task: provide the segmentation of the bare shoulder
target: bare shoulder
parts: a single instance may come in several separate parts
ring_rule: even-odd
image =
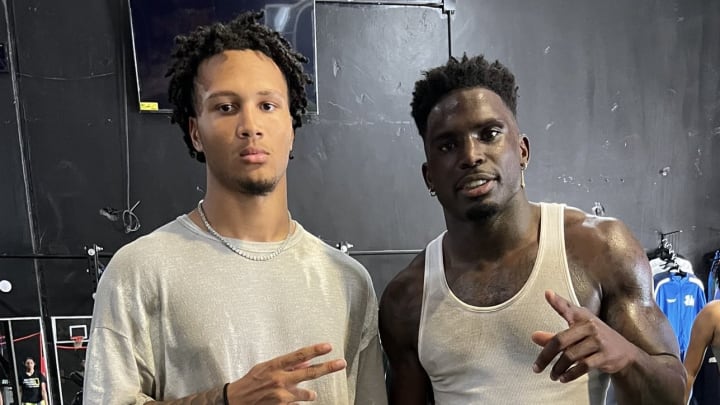
[[[595,296],[599,301],[604,301],[609,297],[623,297],[623,299],[639,299],[647,304],[652,300],[652,277],[648,261],[644,250],[633,234],[623,222],[615,218],[594,216],[575,208],[568,207],[565,211],[565,239],[569,265],[575,272],[575,279],[579,278],[588,285],[595,286],[595,291],[577,291],[587,297]]]
[[[413,259],[411,263],[394,277],[387,286],[382,295],[380,304],[381,310],[387,312],[394,317],[401,318],[411,317],[416,311],[418,318],[421,307],[424,282],[424,274],[425,256],[424,251]]]
[[[720,300],[713,300],[706,304],[698,315],[698,317],[703,317],[703,320],[712,324],[717,325],[720,329]]]
[[[596,248],[623,250],[627,247],[628,243],[638,244],[632,233],[623,222],[618,219],[610,217],[600,217],[592,215],[573,207],[566,207],[565,212],[565,226],[566,238],[570,238],[571,242],[578,238]]]
[[[380,302],[380,329],[383,334],[392,334],[396,339],[405,340],[400,335],[410,334],[409,339],[417,335],[422,304],[424,281],[425,255],[424,251],[413,259],[411,263],[391,280],[383,292]]]
[[[623,337],[649,354],[669,354],[678,357],[677,341],[669,323],[656,304],[653,295],[651,270],[644,250],[628,228],[622,221],[613,218],[593,216],[573,208],[567,208],[565,216],[565,237],[567,254],[571,269],[575,266],[575,272],[581,274],[593,291],[574,281],[576,292],[584,289],[593,310],[601,320],[620,333]]]

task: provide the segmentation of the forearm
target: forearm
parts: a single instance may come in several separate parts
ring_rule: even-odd
[[[223,390],[223,386],[221,386],[210,390],[175,400],[163,401],[157,401],[149,402],[150,405],[156,404],[169,405],[224,405]]]
[[[694,384],[695,378],[695,376],[689,375],[688,374],[687,379],[685,394],[683,404],[687,404],[690,398],[690,395]]]
[[[650,355],[638,349],[637,358],[624,370],[611,376],[615,387],[618,404],[623,405],[676,405],[682,403],[684,395],[686,380],[685,370],[678,358],[670,354]]]

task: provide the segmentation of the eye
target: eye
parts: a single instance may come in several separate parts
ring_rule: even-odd
[[[274,111],[277,107],[272,103],[268,102],[264,102],[260,104],[260,109],[267,112]]]
[[[490,141],[493,140],[502,134],[502,130],[500,128],[494,127],[483,131],[480,136],[482,140]]]
[[[221,104],[216,107],[217,110],[223,113],[232,113],[236,111],[236,107],[232,104],[228,103],[223,103],[225,104]]]
[[[439,145],[439,150],[443,152],[448,152],[452,150],[456,147],[456,144],[454,140],[449,140],[444,142]]]

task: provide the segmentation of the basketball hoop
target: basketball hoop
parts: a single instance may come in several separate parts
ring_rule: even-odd
[[[84,336],[72,336],[71,338],[73,342],[73,346],[75,350],[81,349],[83,345]]]

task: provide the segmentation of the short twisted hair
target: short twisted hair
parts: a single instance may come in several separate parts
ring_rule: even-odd
[[[491,64],[481,55],[469,58],[464,54],[461,60],[452,56],[445,65],[424,72],[424,78],[416,82],[411,103],[412,115],[420,134],[424,139],[427,126],[427,119],[431,110],[444,96],[455,90],[476,87],[486,88],[498,94],[510,110],[516,116],[517,88],[514,75],[503,65],[498,60]]]
[[[303,64],[309,60],[293,49],[289,42],[277,32],[260,23],[264,12],[244,12],[228,23],[215,23],[211,25],[198,27],[188,35],[180,35],[175,38],[175,46],[171,56],[171,64],[165,77],[170,77],[168,93],[170,101],[173,105],[172,122],[178,124],[183,130],[185,142],[192,157],[201,162],[205,162],[205,154],[194,149],[189,131],[189,119],[196,116],[195,81],[199,65],[205,60],[226,50],[251,50],[260,51],[273,60],[283,73],[288,85],[290,111],[293,122],[293,130],[302,126],[302,116],[306,111],[308,102],[305,86],[312,82],[310,76],[303,72]]]

